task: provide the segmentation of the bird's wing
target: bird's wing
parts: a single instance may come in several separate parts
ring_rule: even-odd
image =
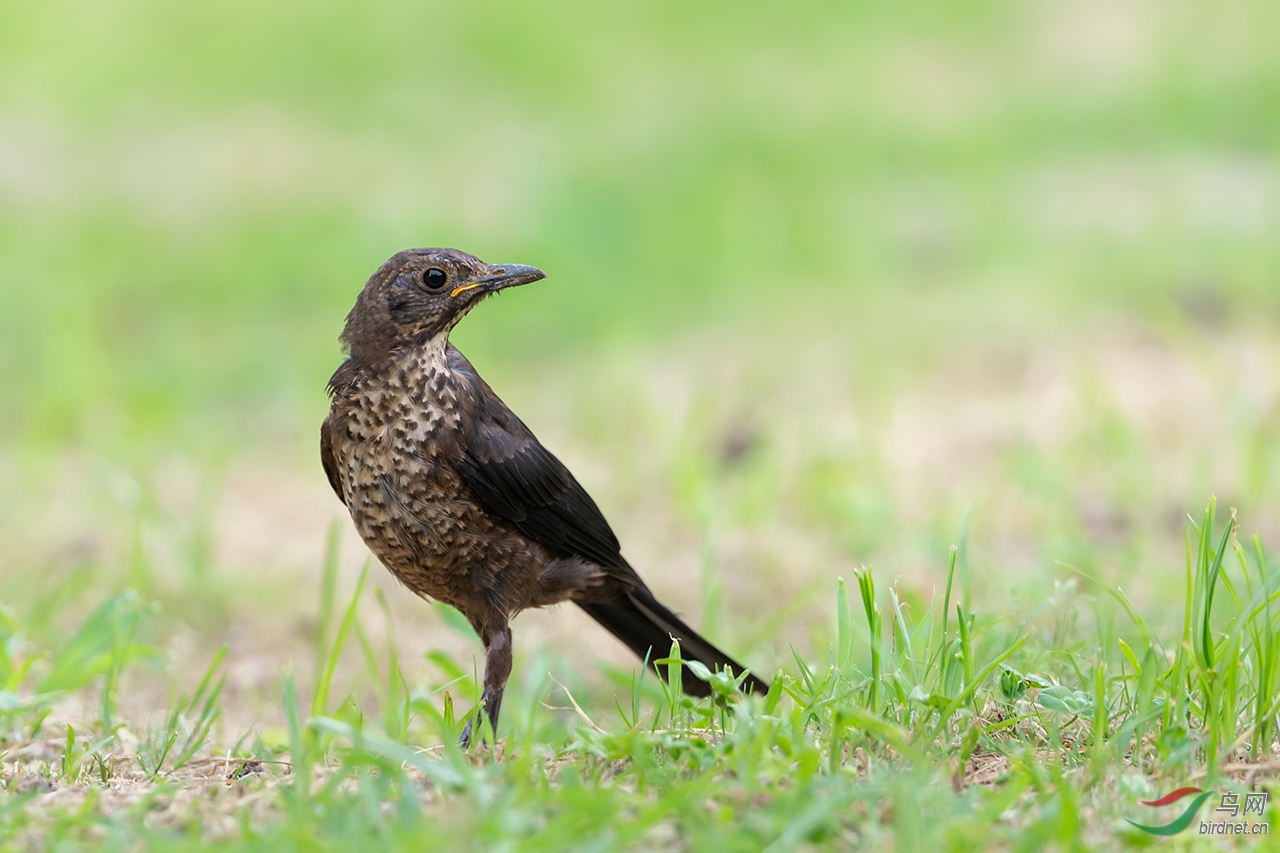
[[[643,582],[622,557],[619,542],[593,500],[562,463],[548,451],[478,376],[476,382],[480,403],[477,416],[473,418],[460,469],[467,484],[491,510],[514,524],[520,531],[557,555],[582,557],[605,568],[609,574],[629,584],[644,587]]]
[[[342,482],[340,478],[340,471],[334,456],[330,425],[330,418],[326,417],[321,426],[320,446],[321,460],[325,473],[330,484],[340,501],[346,503]]]

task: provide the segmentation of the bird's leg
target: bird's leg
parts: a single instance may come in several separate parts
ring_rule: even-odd
[[[481,705],[488,718],[496,738],[497,724],[504,691],[512,666],[512,635],[509,627],[504,623],[500,629],[480,631],[486,649],[486,661],[483,692],[481,698]],[[470,744],[474,716],[466,725],[459,739],[459,744],[465,748]]]

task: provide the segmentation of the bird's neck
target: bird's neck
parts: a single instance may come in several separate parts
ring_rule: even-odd
[[[329,389],[331,394],[345,396],[358,392],[360,388],[371,384],[409,386],[416,384],[413,379],[446,378],[452,374],[450,353],[457,355],[457,351],[449,341],[447,332],[417,344],[389,349],[376,358],[363,358],[354,353],[338,369],[330,380]]]

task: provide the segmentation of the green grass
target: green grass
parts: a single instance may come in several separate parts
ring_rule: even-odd
[[[1112,848],[1151,842],[1130,825],[1174,819],[1139,802],[1185,784],[1220,791],[1273,790],[1280,700],[1276,543],[1280,541],[1280,171],[1280,75],[1275,4],[1254,0],[1225,7],[1130,3],[674,4],[179,4],[126,0],[95,8],[55,0],[0,12],[0,762],[0,849],[403,846],[407,848]],[[692,702],[634,663],[570,607],[515,622],[516,668],[496,749],[460,753],[452,743],[477,701],[477,640],[455,611],[415,600],[366,557],[320,472],[314,443],[342,321],[364,279],[386,256],[409,245],[455,245],[491,261],[536,263],[550,278],[482,306],[454,335],[489,382],[588,487],[658,596],[775,683],[767,700]]]
[[[174,847],[341,849],[353,846],[572,849],[638,845],[786,849],[801,844],[895,846],[900,849],[1078,848],[1147,843],[1124,819],[1163,824],[1136,802],[1185,784],[1242,795],[1270,765],[1280,693],[1276,688],[1280,566],[1268,559],[1259,540],[1240,542],[1235,518],[1220,520],[1213,502],[1187,528],[1182,631],[1156,631],[1120,590],[1080,575],[1047,600],[1005,615],[966,611],[953,549],[944,595],[917,609],[875,589],[873,569],[856,574],[862,605],[852,604],[841,579],[825,657],[794,656],[765,697],[741,698],[728,675],[698,671],[714,685],[714,698],[694,701],[680,691],[678,646],[659,662],[668,677],[636,674],[611,710],[589,717],[574,697],[523,667],[509,700],[498,747],[478,746],[468,754],[455,745],[464,716],[447,697],[471,691],[467,676],[408,688],[393,638],[384,649],[356,612],[365,588],[362,576],[336,630],[316,637],[316,695],[306,713],[294,673],[285,672],[280,689],[286,726],[232,743],[210,737],[220,702],[222,651],[215,655],[194,694],[172,698],[162,724],[142,731],[117,717],[111,705],[121,675],[147,658],[134,639],[151,610],[125,595],[94,613],[60,649],[32,649],[15,618],[5,619],[1,718],[12,780],[0,808],[0,829],[9,843],[89,847],[100,843]],[[354,637],[365,652],[364,682],[378,699],[332,701],[326,694],[344,643]],[[60,737],[49,719],[71,696],[95,694],[102,696],[100,717]],[[46,778],[66,795],[41,808],[36,777]],[[335,617],[333,590],[325,585],[324,623]]]

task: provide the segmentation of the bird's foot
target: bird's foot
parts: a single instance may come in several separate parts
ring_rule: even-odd
[[[474,724],[480,719],[480,713],[485,713],[496,740],[496,727],[504,689],[502,688],[490,689],[486,688],[483,693],[478,707],[475,712],[471,715],[459,737],[458,745],[464,749],[469,747],[471,742]],[[480,737],[483,741],[483,731]]]

